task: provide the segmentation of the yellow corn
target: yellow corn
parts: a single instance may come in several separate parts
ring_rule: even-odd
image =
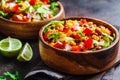
[[[110,35],[110,31],[106,28],[105,27],[101,27],[101,31],[109,35]]]
[[[64,27],[63,25],[59,23],[58,25],[57,23],[57,28],[58,26],[61,31],[62,29],[63,31]]]
[[[32,22],[36,22],[36,19],[32,19]]]
[[[75,46],[76,44],[74,41],[70,41],[69,43],[70,45]]]
[[[51,42],[50,45],[53,46],[54,46],[55,43]]]
[[[93,22],[88,22],[88,25],[93,25]]]
[[[66,34],[62,33],[61,32],[60,38],[65,38],[66,36]]]
[[[72,35],[74,33],[70,30],[65,34],[68,36]]]
[[[98,41],[99,39],[99,37],[95,35],[92,35],[92,38]]]

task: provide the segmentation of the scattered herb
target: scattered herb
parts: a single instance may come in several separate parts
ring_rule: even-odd
[[[48,38],[48,40],[52,39],[56,40],[60,37],[60,33],[58,32],[56,33],[50,34]]]
[[[15,74],[13,74],[11,73],[7,71],[8,72],[4,72],[4,74],[5,76],[0,76],[0,80],[7,80],[6,75],[7,77],[8,76],[10,80],[21,80],[20,77],[20,75],[18,71],[17,70]]]
[[[47,33],[49,29],[48,25],[47,28],[46,26],[43,32],[44,32],[45,35],[46,31]]]
[[[0,11],[0,16],[5,17],[9,16],[8,15],[8,13],[4,13],[3,11]]]
[[[81,33],[83,32],[78,31],[77,33],[83,37],[85,37],[85,34]]]
[[[51,9],[54,10],[60,5],[56,2],[52,2],[54,3],[51,3]]]

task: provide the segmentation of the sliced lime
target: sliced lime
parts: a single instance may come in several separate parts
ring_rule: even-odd
[[[21,48],[22,48],[22,44],[21,41],[15,38],[7,37],[9,38],[6,38],[0,41],[0,50],[2,55],[6,57],[13,57],[18,55]]]
[[[23,48],[20,52],[20,53],[17,58],[17,60],[21,62],[30,61],[32,59],[33,53],[31,46],[27,43],[26,43]]]

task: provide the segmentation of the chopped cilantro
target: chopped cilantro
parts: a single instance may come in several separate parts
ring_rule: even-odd
[[[58,32],[54,33],[49,35],[48,40],[52,39],[56,40],[60,37],[60,33]]]
[[[85,34],[81,33],[83,32],[78,31],[77,33],[83,37],[85,37]]]

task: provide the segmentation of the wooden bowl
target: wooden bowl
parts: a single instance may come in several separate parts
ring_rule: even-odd
[[[41,30],[39,32],[39,48],[41,59],[49,66],[56,70],[67,73],[77,75],[87,75],[94,74],[99,72],[104,71],[108,69],[114,65],[112,64],[115,64],[118,54],[119,38],[119,34],[116,28],[110,24],[101,20],[96,19],[94,18],[78,17],[75,17],[71,18],[66,18],[61,20],[65,20],[70,19],[75,20],[86,19],[87,21],[91,21],[96,24],[98,25],[102,25],[107,27],[112,30],[116,34],[116,38],[114,42],[107,48],[105,48],[103,49],[90,52],[78,52],[64,51],[60,49],[55,48],[48,45],[47,42],[45,42],[42,36],[44,28],[45,28],[45,26],[41,28]],[[48,23],[47,25],[49,25]]]
[[[10,36],[22,39],[33,39],[38,37],[38,34],[41,27],[46,24],[50,21],[52,20],[64,18],[65,16],[63,5],[59,2],[58,1],[60,9],[60,10],[58,14],[52,18],[45,20],[44,20],[37,22],[19,22],[11,21],[7,19],[0,17],[0,32],[8,36]]]

